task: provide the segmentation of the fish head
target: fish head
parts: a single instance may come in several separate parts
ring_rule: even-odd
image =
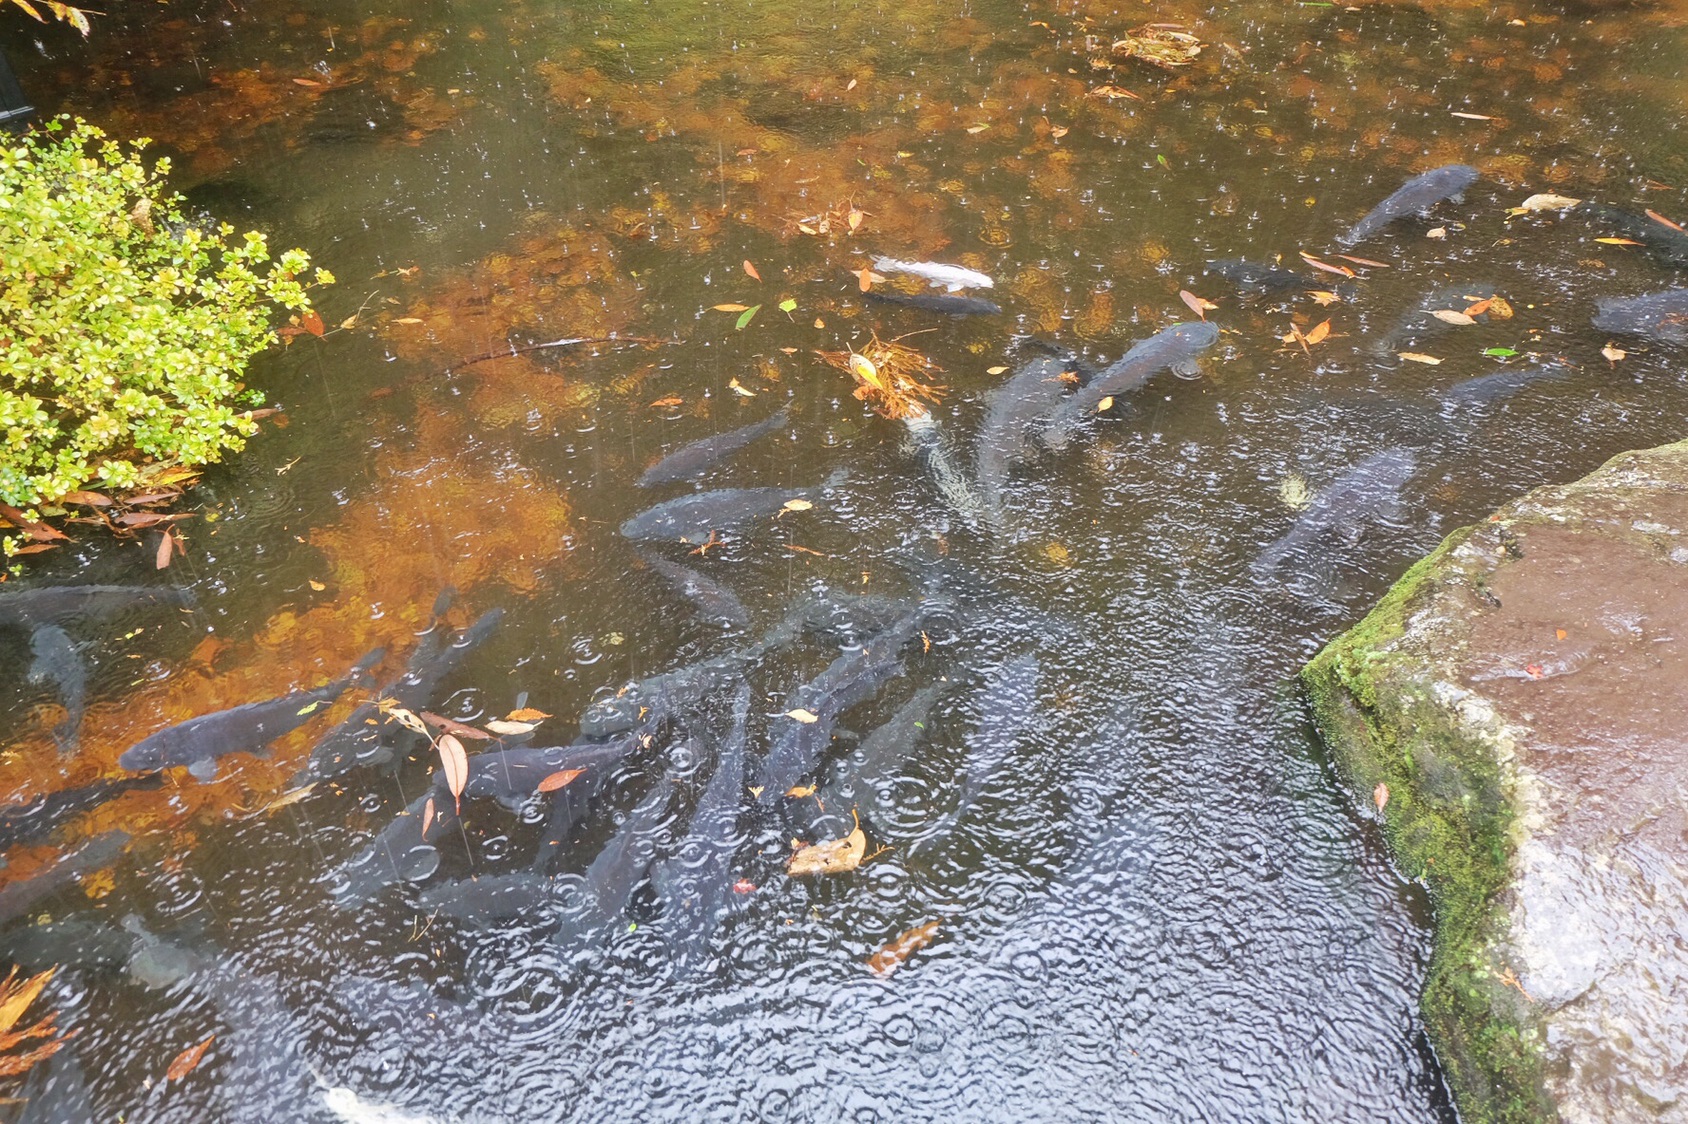
[[[119,767],[131,772],[145,772],[163,768],[161,749],[156,745],[143,742],[124,752],[118,759]]]

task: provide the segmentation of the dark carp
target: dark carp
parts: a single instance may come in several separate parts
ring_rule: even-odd
[[[77,735],[85,711],[87,679],[86,669],[73,640],[62,628],[53,624],[42,624],[35,629],[31,637],[32,662],[26,675],[31,682],[53,685],[66,711],[66,717],[53,729],[52,733],[60,754],[66,756],[74,754],[77,748]]]
[[[559,944],[575,949],[620,918],[652,865],[665,828],[675,788],[672,777],[666,774],[635,806],[584,872],[583,881],[555,935]]]
[[[1214,260],[1207,263],[1206,272],[1223,278],[1243,293],[1277,293],[1323,289],[1328,286],[1322,279],[1311,274],[1274,264],[1234,258]]]
[[[624,761],[636,751],[648,746],[654,738],[658,723],[652,722],[634,728],[621,736],[604,742],[583,742],[569,748],[574,755],[566,767],[585,769],[583,774],[550,795],[550,804],[532,866],[540,874],[548,871],[595,806],[599,797]]]
[[[1337,238],[1339,245],[1350,246],[1375,233],[1400,218],[1422,213],[1443,200],[1457,199],[1480,177],[1477,169],[1468,165],[1454,164],[1437,168],[1411,178],[1369,212],[1351,229]]]
[[[694,972],[706,953],[716,930],[729,912],[733,896],[732,861],[744,839],[738,825],[746,804],[745,782],[748,716],[751,700],[749,684],[742,684],[734,699],[732,729],[718,749],[716,768],[696,806],[687,834],[672,854],[656,865],[652,872],[652,882],[662,906],[662,931],[678,971],[684,976]]]
[[[784,407],[766,419],[729,431],[692,442],[665,456],[641,475],[636,483],[644,487],[694,478],[725,458],[761,438],[785,428],[789,423],[789,407]]]
[[[1137,390],[1161,370],[1170,368],[1181,377],[1193,377],[1198,373],[1194,357],[1218,341],[1219,328],[1211,322],[1199,321],[1176,324],[1136,344],[1119,360],[1099,373],[1058,406],[1051,416],[1042,433],[1043,444],[1051,450],[1063,450],[1080,426],[1099,409],[1104,401]]]
[[[466,878],[429,885],[417,894],[417,905],[425,914],[445,916],[461,922],[483,925],[512,918],[543,919],[565,899],[558,881],[544,875],[525,870],[498,874],[479,874]]]
[[[0,624],[32,626],[71,619],[104,620],[147,606],[190,606],[196,603],[190,590],[170,587],[138,587],[111,585],[84,585],[78,586],[25,588],[0,593]]]
[[[741,600],[731,590],[693,569],[641,552],[641,560],[698,609],[705,618],[731,629],[743,629],[749,626],[749,616]]]
[[[841,470],[822,485],[800,488],[764,487],[714,490],[681,497],[657,505],[626,520],[620,528],[621,534],[629,540],[659,542],[681,542],[695,546],[708,542],[715,531],[735,531],[744,524],[772,516],[791,503],[800,502],[820,507],[826,492],[843,480],[845,475]]]
[[[818,803],[828,809],[857,807],[863,819],[882,825],[890,800],[890,786],[900,774],[899,770],[913,754],[915,747],[927,734],[927,724],[931,711],[942,697],[956,688],[954,683],[940,682],[921,688],[883,723],[865,737],[852,753],[836,781],[825,789]]]
[[[370,901],[383,890],[400,882],[420,882],[432,876],[440,865],[440,855],[434,843],[459,823],[452,800],[441,800],[433,787],[417,797],[355,856],[344,863],[330,875],[330,893],[338,906],[347,908]]]
[[[914,309],[957,317],[999,315],[1003,309],[994,302],[981,298],[943,294],[904,294],[891,291],[871,290],[864,296],[867,301],[873,304]]]
[[[1376,519],[1392,517],[1399,512],[1401,491],[1418,466],[1415,453],[1405,447],[1393,447],[1370,455],[1320,492],[1298,517],[1290,530],[1263,549],[1249,567],[1258,579],[1270,578],[1289,560],[1306,560],[1314,551],[1330,545],[1334,536],[1357,542],[1366,524]]]
[[[975,473],[986,520],[999,527],[1003,518],[1003,489],[1014,467],[1035,456],[1037,434],[1042,431],[1048,417],[1058,408],[1069,387],[1078,384],[1070,360],[1046,355],[1026,364],[987,396],[986,414],[977,439],[975,458]]]
[[[327,733],[313,748],[308,773],[318,779],[339,775],[357,766],[382,763],[398,755],[398,748],[414,744],[421,736],[395,723],[385,722],[379,702],[386,699],[415,714],[429,706],[441,682],[459,668],[470,653],[486,641],[499,628],[505,611],[496,607],[482,614],[469,628],[451,635],[437,625],[424,634],[411,654],[404,672],[377,691],[377,700],[360,705],[343,723]]]
[[[24,803],[0,806],[0,849],[41,839],[65,821],[128,792],[159,788],[164,780],[161,773],[132,777],[105,778],[74,788],[49,793]]]
[[[1533,385],[1567,378],[1574,372],[1566,363],[1548,362],[1520,368],[1503,370],[1465,380],[1450,387],[1442,396],[1443,407],[1449,411],[1479,409],[1496,404]]]
[[[1037,717],[1037,690],[1040,665],[1035,655],[1028,653],[1009,662],[990,676],[980,694],[980,717],[967,739],[967,764],[956,806],[924,838],[927,843],[946,837],[976,803],[985,786],[1032,728]]]
[[[35,905],[57,891],[94,872],[115,863],[128,847],[132,837],[123,830],[113,830],[91,838],[65,851],[58,859],[28,878],[12,881],[0,888],[0,922],[8,921],[33,909]]]
[[[1444,285],[1425,293],[1407,313],[1384,335],[1368,345],[1372,353],[1378,355],[1392,355],[1402,350],[1415,351],[1457,326],[1435,314],[1439,312],[1451,312],[1469,316],[1473,322],[1481,324],[1489,322],[1489,312],[1485,309],[1470,314],[1465,311],[1499,295],[1494,285],[1479,281]]]
[[[1605,298],[1597,301],[1597,313],[1592,324],[1603,331],[1643,336],[1673,343],[1688,343],[1688,289],[1672,289],[1628,298]]]
[[[133,773],[184,765],[195,778],[205,782],[215,778],[218,758],[231,753],[262,753],[274,740],[307,723],[365,675],[384,656],[384,649],[375,649],[353,666],[345,676],[317,688],[293,692],[280,698],[247,704],[195,718],[159,731],[126,750],[119,758],[119,765]]]

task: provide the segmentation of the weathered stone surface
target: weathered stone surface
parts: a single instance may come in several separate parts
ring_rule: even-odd
[[[1688,1121],[1688,442],[1619,456],[1580,482],[1536,490],[1479,525],[1458,531],[1404,577],[1369,617],[1321,653],[1303,672],[1322,728],[1345,775],[1369,806],[1388,789],[1381,817],[1401,868],[1429,886],[1436,909],[1436,943],[1422,1005],[1426,1020],[1466,1120]]]

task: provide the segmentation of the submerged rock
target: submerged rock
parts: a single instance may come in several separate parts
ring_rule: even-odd
[[[1303,672],[1321,728],[1358,800],[1379,813],[1401,872],[1428,885],[1435,909],[1435,946],[1421,1005],[1426,1023],[1466,1121],[1688,1121],[1688,786],[1688,461],[1688,442],[1619,456],[1576,484],[1537,489],[1484,522],[1457,532],[1409,572],[1363,622],[1328,646]]]

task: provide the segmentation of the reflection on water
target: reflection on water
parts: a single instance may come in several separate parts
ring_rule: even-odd
[[[254,375],[291,417],[205,484],[185,557],[159,576],[145,551],[101,540],[45,560],[31,582],[189,589],[45,622],[4,615],[9,799],[43,809],[7,826],[5,948],[25,964],[64,964],[48,995],[80,1037],[30,1078],[24,1118],[235,1119],[344,1119],[379,1108],[439,1119],[1445,1118],[1450,1114],[1413,1008],[1427,950],[1421,899],[1390,870],[1321,762],[1289,677],[1442,534],[1525,487],[1582,473],[1616,450],[1672,439],[1687,396],[1668,345],[1626,337],[1607,359],[1595,301],[1667,288],[1672,261],[1608,237],[1589,213],[1505,213],[1539,191],[1682,219],[1683,152],[1656,121],[1681,93],[1673,7],[1559,12],[1516,4],[1157,10],[1205,44],[1190,66],[1167,72],[1111,48],[1147,16],[1093,3],[734,8],[689,1],[658,6],[415,6],[391,17],[315,2],[240,14],[187,3],[115,13],[90,43],[8,28],[34,98],[161,141],[199,204],[306,246],[343,280],[324,313],[344,329],[271,355]],[[262,756],[228,755],[216,780],[112,785],[122,751],[173,721],[322,686],[379,644],[387,684],[416,652],[496,608],[506,616],[415,708],[465,724],[542,711],[531,746],[587,745],[475,766],[460,812],[427,744],[400,741],[398,762],[308,770],[312,747],[369,696],[356,690]],[[1191,381],[1155,368],[1062,443],[1039,439],[1039,411],[1190,311],[1184,289],[1220,330]],[[919,350],[946,389],[926,429],[876,417],[816,352],[862,351],[873,336]],[[644,509],[713,488],[781,488],[761,513],[714,510],[701,543],[629,542],[620,528]],[[907,274],[863,287],[875,258],[942,261],[990,275],[997,313],[951,317]],[[1336,238],[1412,174],[1458,162],[1482,174],[1463,194],[1343,247]],[[788,878],[791,843],[843,836],[859,813],[870,853],[854,873]],[[666,453],[777,415],[780,421],[679,480],[636,484]],[[885,980],[865,966],[889,942],[936,921],[936,936]],[[810,794],[710,785],[735,767]],[[193,1074],[161,1081],[173,1057],[215,1033]],[[59,754],[72,705],[83,710],[74,756]]]

